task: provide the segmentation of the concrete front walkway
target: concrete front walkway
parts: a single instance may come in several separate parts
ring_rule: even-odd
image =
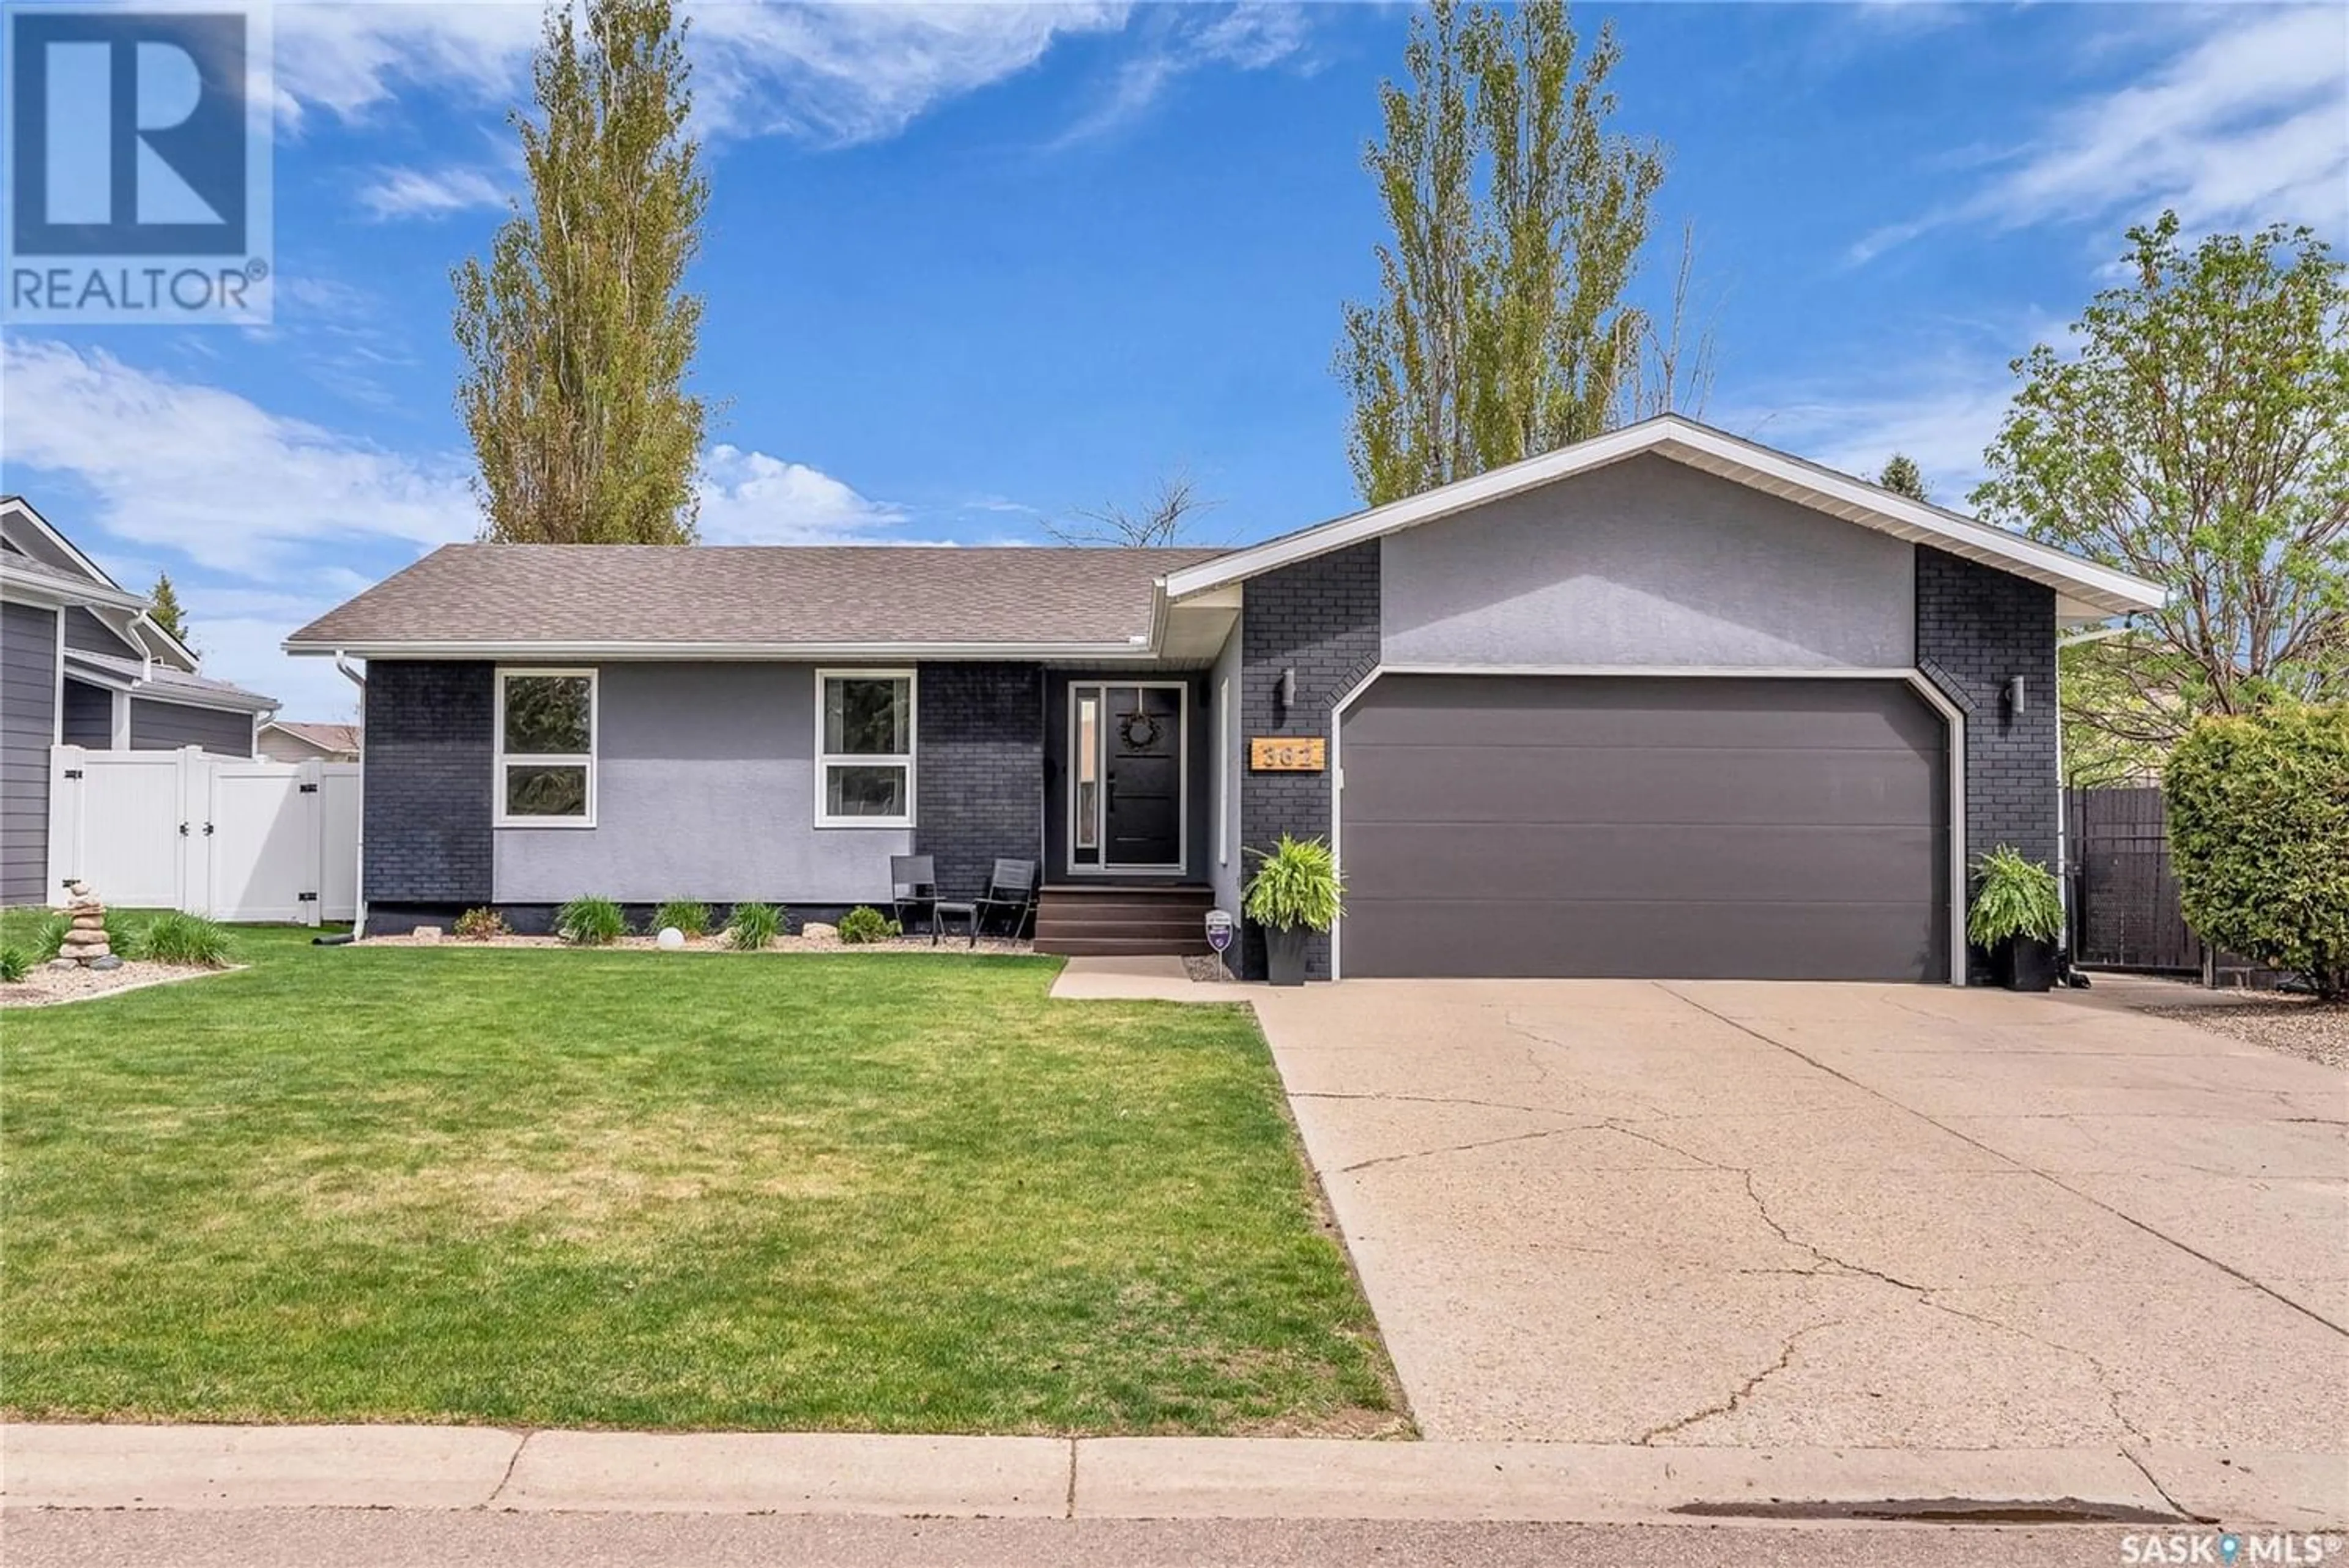
[[[2160,1469],[2162,1454],[2257,1469],[2263,1450],[2327,1456],[2314,1504],[2349,1498],[2349,1085],[2341,1075],[2188,1026],[2051,998],[1949,988],[1615,981],[1351,981],[1251,996],[1421,1427],[1429,1438],[1642,1445],[1958,1449],[2121,1448]]]

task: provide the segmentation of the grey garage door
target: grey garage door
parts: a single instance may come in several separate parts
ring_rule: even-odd
[[[1341,851],[1348,890],[1340,955],[1346,976],[1591,976],[1944,981],[1950,969],[1947,725],[1905,682],[1886,680],[1389,675],[1377,680],[1344,718]]]

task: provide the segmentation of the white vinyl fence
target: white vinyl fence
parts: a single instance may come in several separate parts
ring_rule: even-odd
[[[101,751],[65,745],[52,747],[48,882],[53,901],[64,901],[64,882],[78,877],[109,907],[173,908],[219,919],[306,924],[356,918],[361,770],[358,763],[280,763],[215,756],[192,747],[172,752]]]

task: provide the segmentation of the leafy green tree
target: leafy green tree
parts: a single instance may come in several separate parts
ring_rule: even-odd
[[[2074,729],[2162,755],[2202,715],[2250,712],[2276,699],[2336,702],[2349,693],[2349,286],[2327,246],[2304,227],[2214,236],[2184,250],[2174,213],[2129,232],[2128,282],[2099,294],[2073,329],[2075,353],[2040,345],[2013,366],[2024,383],[1985,460],[1990,475],[1971,499],[1989,519],[2167,586],[2171,600],[2123,635],[2084,645],[2067,663],[2064,715]]]
[[[538,119],[515,113],[531,195],[495,234],[487,264],[471,257],[455,271],[455,336],[467,365],[456,399],[477,453],[476,489],[488,516],[483,537],[507,542],[686,544],[696,538],[693,476],[706,423],[703,401],[685,389],[703,304],[682,285],[697,252],[709,187],[686,127],[691,101],[682,21],[668,0],[588,0],[582,27],[570,4],[551,5],[533,68]]]
[[[183,610],[173,586],[167,574],[160,574],[149,597],[148,618],[192,650]]]
[[[1609,26],[1586,53],[1559,0],[1502,6],[1438,0],[1413,19],[1405,55],[1408,85],[1381,84],[1382,137],[1365,150],[1392,233],[1377,249],[1378,297],[1347,305],[1337,367],[1353,402],[1348,452],[1362,495],[1375,504],[1541,452],[1604,431],[1620,417],[1650,335],[1647,318],[1623,298],[1650,229],[1652,200],[1665,172],[1662,151],[1609,130],[1618,106],[1609,84],[1620,51]]]
[[[1913,460],[1902,453],[1896,453],[1885,463],[1878,481],[1879,485],[1899,494],[1921,502],[1930,502],[1930,495],[1920,469]]]

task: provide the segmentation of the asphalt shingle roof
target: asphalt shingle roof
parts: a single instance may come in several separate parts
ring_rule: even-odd
[[[293,634],[290,645],[317,649],[405,643],[626,643],[1019,645],[1122,643],[1150,631],[1154,578],[1224,552],[1211,549],[459,545],[444,546]]]

